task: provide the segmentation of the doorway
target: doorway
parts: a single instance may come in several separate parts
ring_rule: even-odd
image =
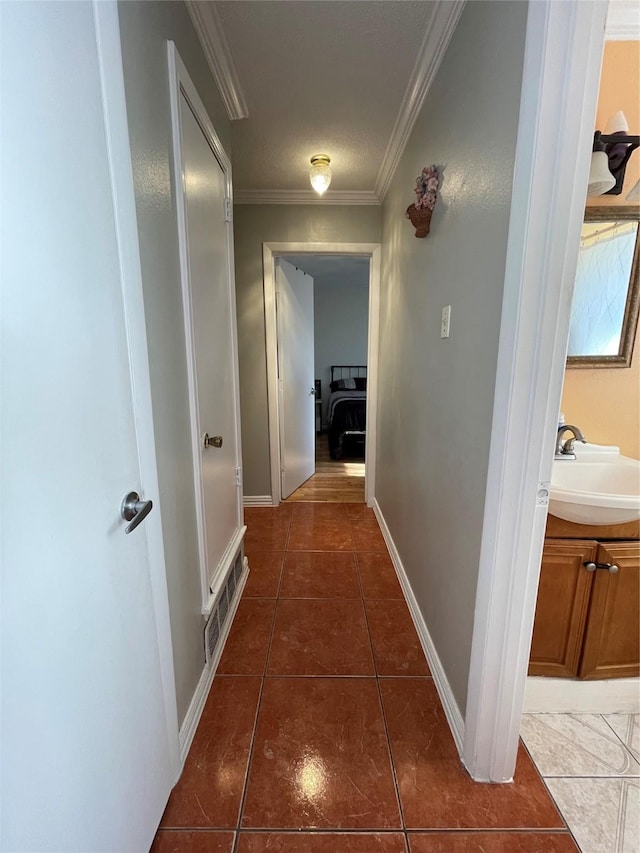
[[[370,261],[368,257],[357,255],[286,255],[276,259],[277,274],[281,279],[277,308],[280,381],[281,453],[283,461],[282,499],[292,501],[365,503],[365,458]],[[298,370],[306,364],[312,381],[313,399],[309,399],[309,385],[302,376],[298,395],[293,397],[289,350],[295,341],[303,351],[294,353]],[[293,464],[299,461],[299,454],[293,457],[288,443],[300,444],[300,438],[295,433],[302,425],[310,451],[306,471]],[[293,319],[286,298],[289,286],[295,288],[295,306],[300,311],[305,303],[301,297],[307,295],[307,317]],[[309,420],[303,425],[298,412],[286,411],[291,404],[303,410]],[[297,469],[295,478],[290,477],[292,467]],[[285,310],[287,327],[282,328]],[[292,340],[294,325],[296,341]]]
[[[263,247],[266,324],[268,393],[272,503],[275,507],[287,496],[283,486],[282,470],[284,465],[286,449],[283,445],[286,415],[283,409],[281,376],[282,354],[281,339],[283,305],[279,304],[277,277],[281,258],[288,267],[293,259],[304,276],[305,267],[314,271],[343,263],[354,268],[359,267],[361,275],[365,264],[368,268],[365,273],[368,284],[368,294],[366,358],[361,365],[333,365],[340,368],[360,367],[361,378],[366,378],[365,411],[366,429],[353,430],[353,435],[347,436],[348,445],[341,444],[339,454],[324,452],[323,443],[328,441],[328,435],[322,436],[329,422],[330,365],[325,365],[327,377],[317,376],[315,367],[307,395],[313,395],[316,449],[311,478],[303,484],[303,491],[291,496],[293,500],[327,500],[327,494],[332,488],[325,478],[335,476],[342,486],[352,489],[352,497],[347,500],[362,500],[371,506],[374,497],[378,342],[380,265],[378,244],[302,243],[265,243]],[[342,470],[331,474],[331,461]],[[331,455],[341,455],[340,459],[331,460]],[[346,500],[338,496],[329,499]],[[319,392],[316,381],[320,382]]]

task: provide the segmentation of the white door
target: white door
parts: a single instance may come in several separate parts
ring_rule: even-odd
[[[277,258],[276,263],[276,296],[278,355],[279,398],[282,498],[288,497],[303,483],[314,474],[315,466],[314,318],[313,278],[299,270],[283,258]]]
[[[227,175],[213,148],[217,141],[203,106],[182,64],[178,63],[180,82],[178,102],[179,130],[177,149],[182,177],[181,191],[184,219],[181,241],[187,262],[185,313],[192,386],[191,399],[196,453],[195,468],[200,510],[200,530],[205,586],[203,604],[223,579],[235,551],[242,520],[239,457],[239,429],[237,390],[234,287],[231,262],[230,213],[227,204]]]
[[[149,378],[130,355],[136,307],[124,269],[131,267],[122,242],[136,245],[135,226],[124,236],[115,183],[122,174],[122,160],[112,169],[118,140],[128,152],[116,6],[112,3],[2,3],[2,377],[2,769],[0,849],[8,851],[147,851],[174,781],[164,703],[157,613],[167,608],[150,567],[147,539],[160,507],[128,536],[120,513],[122,497],[129,491],[143,493],[138,450],[150,437],[135,430],[139,410],[132,394],[132,376]],[[115,87],[120,96],[117,114],[107,102]],[[128,183],[129,199],[133,207],[133,185]]]

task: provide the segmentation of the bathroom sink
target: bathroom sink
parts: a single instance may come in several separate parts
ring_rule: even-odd
[[[549,511],[552,515],[571,522],[589,525],[611,525],[640,520],[640,461],[621,455],[618,447],[608,447],[590,444],[580,445],[576,442],[575,448],[576,460],[556,460],[553,464],[549,506]]]

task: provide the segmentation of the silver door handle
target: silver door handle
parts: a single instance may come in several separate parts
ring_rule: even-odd
[[[151,512],[153,505],[152,500],[141,501],[138,493],[134,491],[127,494],[122,501],[121,510],[121,517],[125,520],[131,522],[125,529],[126,534],[131,533],[146,517]]]
[[[217,448],[221,448],[223,444],[223,436],[218,435],[216,436],[210,437],[208,433],[205,433],[203,440],[203,444],[204,448],[213,447]]]
[[[315,396],[316,391],[315,388],[311,388],[309,394]]]

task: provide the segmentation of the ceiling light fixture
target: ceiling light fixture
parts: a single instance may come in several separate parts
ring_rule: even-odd
[[[620,195],[622,191],[627,163],[633,151],[640,147],[640,136],[630,136],[628,133],[629,127],[623,112],[619,112],[607,122],[604,135],[599,131],[595,132],[594,137],[588,191],[587,195],[591,197],[605,194]]]
[[[311,156],[311,168],[309,172],[310,183],[315,191],[321,195],[327,190],[331,182],[332,174],[330,167],[330,159],[328,155],[323,154]]]

